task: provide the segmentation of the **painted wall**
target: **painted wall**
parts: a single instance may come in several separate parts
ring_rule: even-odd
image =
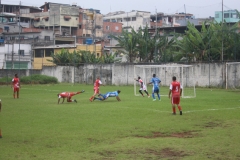
[[[158,77],[162,80],[161,84],[165,86],[170,86],[172,76],[176,76],[178,80],[186,85],[190,86],[194,84],[201,87],[214,87],[225,88],[227,83],[228,88],[240,87],[240,81],[239,83],[240,75],[240,63],[236,64],[216,63],[206,64],[208,63],[199,63],[191,65],[194,67],[180,69],[183,67],[171,67],[175,64],[171,64],[167,67],[157,68],[153,68],[155,67],[145,69],[145,76],[143,70],[138,68],[138,71],[134,74],[134,64],[120,64],[98,65],[86,64],[75,68],[71,66],[48,67],[44,67],[41,74],[51,75],[57,77],[60,82],[80,83],[93,84],[94,79],[99,75],[105,84],[112,85],[134,85],[134,79],[138,76],[145,77],[145,82],[149,82],[151,78],[153,73],[156,73]],[[180,78],[183,77],[183,79]]]
[[[4,46],[0,46],[0,68],[6,68],[6,61],[12,61],[12,52],[13,54],[13,61],[17,61],[18,62],[20,57],[20,62],[28,62],[28,67],[30,70],[31,66],[31,56],[30,58],[31,52],[31,44],[20,44],[20,50],[24,50],[24,56],[18,56],[19,44],[5,44]]]
[[[112,22],[112,21],[121,23],[124,25],[121,27],[130,27],[130,26],[134,28],[134,30],[136,30],[140,27],[144,27],[143,28],[147,25],[150,26],[150,12],[133,11],[132,12],[128,12],[120,14],[114,15],[108,15],[102,18],[106,21]],[[127,22],[126,18],[130,18],[129,22],[128,20]],[[135,21],[133,18],[133,17],[137,19]]]
[[[183,82],[187,82],[187,80],[192,80],[191,77],[194,77],[194,81],[196,86],[205,87],[213,87],[226,88],[226,84],[228,88],[240,88],[240,63],[233,64],[219,63],[213,63],[209,64],[205,63],[198,63],[193,65],[193,72],[186,70],[181,71],[181,69],[177,68],[173,69],[172,66],[175,64],[169,64],[169,67],[155,68],[148,68],[145,76],[143,74],[139,69],[137,75],[134,75],[134,65],[122,64],[95,65],[91,64],[86,64],[78,67],[68,66],[56,66],[52,67],[44,66],[42,70],[0,70],[0,78],[7,76],[11,78],[15,73],[19,73],[20,77],[25,75],[38,74],[46,75],[56,77],[59,81],[59,82],[78,83],[93,84],[97,76],[100,76],[104,84],[109,85],[134,85],[134,80],[137,76],[146,77],[145,83],[151,80],[152,73],[156,73],[158,77],[162,80],[162,85],[169,86],[172,75],[177,76],[177,80],[182,73],[184,78]]]

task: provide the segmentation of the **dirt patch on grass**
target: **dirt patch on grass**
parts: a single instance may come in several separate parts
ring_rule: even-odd
[[[222,127],[222,124],[218,122],[209,122],[204,125],[206,126],[204,127],[209,128]]]
[[[165,148],[163,149],[162,149],[160,153],[162,158],[174,158],[172,157],[177,158],[181,158],[189,155],[187,154],[183,151],[177,151],[173,149],[169,148]]]
[[[155,158],[160,159],[164,158],[177,160],[175,159],[181,159],[186,156],[189,156],[189,154],[188,154],[183,151],[179,151],[172,148],[163,148],[165,149],[157,150],[151,149],[147,149],[143,151],[144,150],[137,150],[119,151],[120,152],[109,151],[99,152],[99,156],[100,155],[104,157],[103,159],[115,159],[118,154],[126,154],[131,159],[135,159],[139,158],[139,156],[146,159],[151,159]]]
[[[184,132],[180,132],[176,133],[166,134],[159,132],[152,132],[152,135],[146,136],[138,136],[136,137],[145,138],[158,138],[163,137],[170,138],[168,137],[172,138],[170,137],[181,138],[192,138],[197,136],[199,134],[195,133],[193,132],[195,131],[188,131]]]

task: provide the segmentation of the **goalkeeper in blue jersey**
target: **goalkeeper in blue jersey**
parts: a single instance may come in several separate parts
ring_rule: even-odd
[[[94,100],[98,100],[103,101],[107,99],[109,97],[117,97],[115,98],[119,101],[121,101],[119,97],[119,95],[121,91],[120,90],[116,90],[118,91],[108,92],[105,94],[99,94],[97,99],[97,97],[94,97]]]
[[[154,101],[156,101],[155,94],[156,93],[160,102],[161,99],[160,98],[159,89],[160,91],[159,86],[159,85],[161,81],[157,76],[156,78],[156,74],[153,74],[153,76],[151,80],[148,84],[153,84],[152,93],[153,102]]]

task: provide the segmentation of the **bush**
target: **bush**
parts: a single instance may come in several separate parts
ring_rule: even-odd
[[[45,84],[54,83],[58,83],[58,82],[57,78],[49,76],[43,75],[30,75],[32,76],[27,76],[21,77],[20,82],[26,84],[32,84],[30,83],[39,84]]]
[[[0,83],[4,84],[12,81],[12,77],[2,77],[4,78],[0,78]]]

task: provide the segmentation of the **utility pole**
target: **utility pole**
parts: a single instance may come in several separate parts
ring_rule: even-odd
[[[19,7],[19,14],[18,18],[19,30],[19,48],[18,52],[19,56],[19,71],[18,75],[20,76],[20,10],[21,2],[20,0]]]
[[[184,3],[185,16],[185,21],[187,27],[186,13],[186,8]]]
[[[12,42],[12,65],[11,69],[15,68],[14,67],[13,59],[14,51],[14,42]]]
[[[223,63],[223,31],[224,17],[223,4],[223,0],[222,1],[222,47],[221,60]]]
[[[157,8],[155,8],[156,13],[156,17],[154,18],[156,18],[155,23],[155,38],[157,35]],[[154,54],[155,60],[157,60],[157,44],[156,46],[157,41],[155,41],[155,56]]]
[[[53,23],[53,35],[54,47],[55,45],[55,11],[53,15],[54,16]]]

